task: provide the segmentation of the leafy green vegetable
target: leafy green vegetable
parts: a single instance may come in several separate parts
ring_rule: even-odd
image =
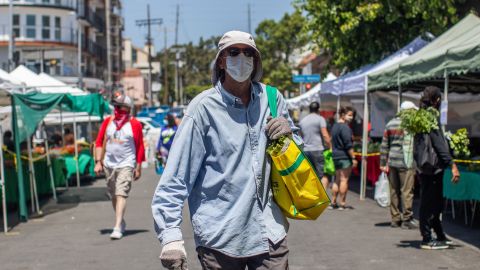
[[[432,108],[422,109],[417,110],[413,109],[404,110],[399,113],[399,117],[401,118],[401,127],[409,133],[411,134],[428,133],[432,130],[439,129],[438,121],[439,113],[436,109]]]
[[[470,156],[470,151],[468,147],[469,147],[470,141],[468,137],[468,132],[466,128],[463,128],[458,130],[453,134],[450,133],[446,134],[446,135],[449,140],[450,147],[451,147],[454,152],[454,157],[459,158],[466,158]]]
[[[281,155],[282,150],[285,145],[285,144],[289,143],[289,140],[287,136],[283,136],[279,138],[279,139],[271,141],[271,142],[268,146],[266,152],[271,156],[278,156],[280,153]]]

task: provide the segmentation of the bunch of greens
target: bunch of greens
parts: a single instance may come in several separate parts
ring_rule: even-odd
[[[421,109],[417,110],[413,109],[404,110],[399,113],[399,116],[401,120],[401,127],[409,133],[411,134],[428,133],[432,130],[435,130],[439,128],[438,123],[439,112],[433,108],[429,108],[425,109]]]
[[[448,133],[446,135],[449,140],[449,142],[450,146],[454,153],[453,152],[454,157],[459,158],[465,158],[469,157],[471,153],[470,152],[469,147],[470,141],[468,137],[468,133],[466,128],[462,128],[462,129],[457,130],[454,134]]]
[[[377,142],[369,142],[368,144],[368,148],[367,152],[370,153],[376,153],[380,152],[380,149],[381,143]]]
[[[271,141],[271,142],[268,146],[266,152],[271,156],[277,156],[280,154],[281,154],[283,147],[284,149],[285,144],[289,143],[289,140],[287,136],[283,136],[278,139]]]

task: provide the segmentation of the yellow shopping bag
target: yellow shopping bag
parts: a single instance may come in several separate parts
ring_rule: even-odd
[[[313,167],[303,152],[295,142],[295,141],[285,137],[281,139],[283,146],[280,151],[269,151],[272,161],[271,182],[274,199],[287,217],[294,219],[314,220],[318,218],[330,203],[330,200],[320,180]],[[276,99],[277,89],[267,85],[267,94],[272,117],[277,117],[277,103]]]

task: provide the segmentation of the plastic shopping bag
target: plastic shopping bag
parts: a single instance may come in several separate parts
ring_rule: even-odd
[[[382,172],[378,180],[375,185],[375,191],[374,198],[378,205],[382,207],[388,207],[390,204],[390,192],[389,183],[387,175],[383,172]]]
[[[324,174],[332,176],[335,174],[335,167],[332,155],[332,150],[328,149],[323,152],[324,160]]]

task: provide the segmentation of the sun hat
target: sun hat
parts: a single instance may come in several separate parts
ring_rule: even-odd
[[[418,110],[418,108],[413,102],[409,101],[403,101],[400,107],[401,112],[402,110],[413,109]]]
[[[218,51],[214,61],[212,65],[212,73],[211,80],[213,85],[217,85],[216,84],[220,78],[220,69],[217,65],[217,60],[223,50],[235,44],[242,44],[247,45],[255,50],[257,54],[257,60],[254,69],[255,74],[251,75],[252,81],[258,82],[261,79],[263,72],[261,60],[261,55],[259,51],[256,46],[255,42],[252,35],[248,33],[240,31],[228,31],[223,35],[218,44]]]

